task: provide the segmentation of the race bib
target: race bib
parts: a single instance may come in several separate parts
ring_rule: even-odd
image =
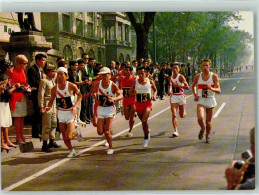
[[[98,95],[98,99],[100,102],[100,106],[107,107],[108,106],[112,106],[113,104],[113,102],[109,102],[108,100],[108,96]]]
[[[146,102],[151,99],[150,96],[150,94],[148,93],[143,93],[141,94],[136,94],[136,100],[139,102]]]

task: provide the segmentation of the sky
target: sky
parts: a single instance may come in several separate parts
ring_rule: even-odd
[[[239,11],[239,15],[243,16],[242,17],[242,20],[238,22],[230,22],[230,25],[234,27],[234,26],[238,26],[239,31],[240,30],[244,30],[248,32],[254,37],[254,25],[253,12],[251,11]]]

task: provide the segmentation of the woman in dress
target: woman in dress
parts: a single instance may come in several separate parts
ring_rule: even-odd
[[[8,60],[1,60],[0,63],[0,82],[5,81],[1,88],[2,89],[0,93],[0,111],[1,109],[0,116],[1,138],[1,149],[4,149],[8,151],[12,148],[9,147],[16,147],[9,139],[8,132],[8,128],[12,125],[12,121],[9,103],[9,100],[11,95],[9,94],[13,93],[16,88],[20,87],[20,84],[18,83],[13,86],[10,85],[9,76],[13,71],[13,64]]]
[[[14,85],[18,83],[22,86],[18,88],[17,88],[12,95],[10,101],[10,107],[12,112],[12,116],[16,119],[14,119],[14,124],[16,133],[16,137],[17,143],[21,144],[26,142],[26,140],[23,134],[24,120],[24,118],[27,114],[27,106],[26,99],[24,94],[27,90],[27,92],[31,91],[31,89],[27,82],[26,76],[24,71],[26,68],[28,63],[28,59],[23,55],[17,55],[15,61],[16,59],[16,66],[13,71],[13,72],[10,76],[11,85]]]

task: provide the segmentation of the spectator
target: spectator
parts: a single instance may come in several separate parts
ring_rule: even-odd
[[[253,169],[252,177],[247,179],[243,182],[244,177],[248,170],[251,163],[249,161],[244,164],[240,169],[236,169],[234,166],[237,161],[235,160],[233,161],[232,161],[230,165],[226,168],[225,173],[226,179],[228,184],[227,187],[228,190],[237,190],[235,189],[244,190],[250,190],[255,189],[255,172]],[[253,129],[250,132],[250,145],[251,151],[253,158],[252,160],[254,163],[255,159],[255,128],[251,128]]]
[[[24,94],[26,91],[30,91],[31,89],[27,82],[24,70],[26,69],[28,63],[28,59],[23,55],[18,55],[15,60],[16,62],[16,68],[14,68],[13,73],[10,74],[10,77],[11,85],[19,84],[22,86],[18,88],[17,88],[11,96],[10,101],[10,106],[12,113],[13,118],[14,116],[14,123],[16,134],[16,142],[20,144],[26,142],[26,140],[23,134],[24,120],[24,118],[27,114],[27,106],[26,99]]]
[[[48,64],[46,68],[46,78],[42,79],[40,82],[38,94],[38,100],[40,111],[42,115],[42,138],[43,142],[42,149],[43,152],[51,152],[50,148],[56,148],[60,147],[54,142],[55,137],[55,133],[57,125],[56,106],[56,101],[54,100],[53,104],[50,110],[46,112],[45,108],[48,104],[51,94],[51,90],[55,85],[54,76],[55,78],[56,71],[56,67],[48,62]],[[49,146],[47,143],[49,139]]]
[[[165,67],[165,94],[168,94],[169,90],[170,77],[172,76],[172,71],[169,65],[169,63],[167,63]]]
[[[121,70],[121,63],[118,61],[116,61],[115,69],[117,73],[116,74]]]
[[[58,67],[59,62],[64,61],[65,61],[64,57],[57,57],[56,64]]]
[[[129,60],[128,60],[125,62],[127,66],[131,66],[131,64]]]
[[[78,63],[75,61],[73,60],[69,62],[68,74],[69,78],[68,81],[74,83],[74,85],[77,79],[78,81],[78,71],[77,73],[78,69]]]
[[[82,55],[82,59],[84,63],[84,67],[81,72],[82,74],[82,81],[88,82],[80,86],[80,90],[83,96],[84,97],[89,93],[91,88],[90,87],[90,83],[88,83],[92,81],[92,78],[89,76],[88,69],[89,55],[85,53],[83,54]],[[83,97],[81,104],[80,120],[85,123],[88,124],[90,123],[90,120],[88,115],[89,111],[88,104],[89,106],[89,98],[84,98]]]
[[[20,84],[16,84],[13,86],[10,85],[10,83],[8,75],[13,72],[13,64],[8,60],[1,60],[0,63],[0,82],[5,80],[5,83],[3,87],[2,85],[2,90],[0,90],[0,111],[1,109],[0,116],[1,138],[1,149],[4,149],[8,151],[12,149],[9,147],[16,147],[9,139],[8,132],[8,128],[12,125],[12,121],[9,103],[10,95],[15,89],[20,87]]]
[[[187,63],[187,76],[186,79],[189,86],[190,82],[191,70],[190,63]]]
[[[133,60],[132,64],[133,72],[134,75],[137,75],[136,72],[137,67],[138,63],[136,60]]]
[[[139,66],[143,66],[144,58],[140,58],[139,61]]]
[[[46,62],[47,56],[43,54],[38,54],[35,56],[35,60],[36,64],[35,64],[31,67],[28,70],[28,81],[31,87],[37,88],[31,92],[31,97],[33,105],[33,109],[32,124],[32,138],[39,138],[41,137],[42,125],[42,119],[38,102],[38,90],[40,81],[43,77],[42,76],[43,74],[41,69],[45,66]]]
[[[162,63],[162,67],[158,76],[159,84],[159,89],[158,96],[159,96],[161,100],[163,100],[164,92],[164,80],[166,75],[164,74],[166,74],[165,70],[166,68],[166,64],[164,63]]]
[[[67,70],[68,66],[67,68],[67,63],[64,61],[62,60],[58,63],[57,68],[61,67],[65,67]]]

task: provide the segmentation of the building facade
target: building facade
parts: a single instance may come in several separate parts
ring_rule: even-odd
[[[48,56],[48,61],[55,62],[58,56],[62,56],[67,60],[76,60],[81,58],[82,53],[87,53],[91,57],[95,58],[97,62],[107,65],[112,60],[123,62],[127,60],[132,61],[135,57],[135,43],[132,44],[132,35],[134,36],[130,23],[126,18],[125,14],[121,12],[44,12],[38,13],[34,13],[35,21],[38,28],[41,29],[47,41],[52,43],[52,49],[47,52]],[[7,22],[7,26],[12,29],[8,31],[20,32],[16,14],[11,12],[12,16],[11,18],[10,13],[0,13],[0,31],[0,37],[4,36],[4,22]],[[8,44],[10,34],[6,34],[4,38],[0,40],[3,43]],[[1,58],[6,58],[7,54],[0,46]]]

